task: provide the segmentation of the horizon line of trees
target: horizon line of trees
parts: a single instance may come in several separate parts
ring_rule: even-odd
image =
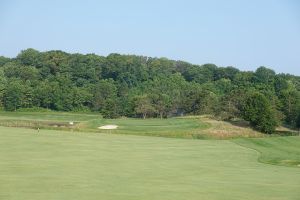
[[[213,64],[195,65],[182,61],[176,61],[163,58],[156,58],[132,55],[111,54],[105,57],[92,54],[71,54],[61,51],[54,51],[40,52],[32,48],[21,51],[15,58],[7,58],[0,55],[0,107],[8,111],[15,111],[21,108],[39,107],[59,111],[89,111],[98,112],[107,118],[114,118],[122,116],[133,117],[158,117],[163,118],[178,115],[197,115],[206,114],[213,115],[223,120],[229,120],[239,118],[249,121],[252,126],[258,130],[267,133],[273,133],[277,125],[282,124],[292,127],[300,127],[300,77],[288,74],[277,74],[272,70],[265,67],[260,67],[255,71],[241,71],[233,67],[218,67]]]

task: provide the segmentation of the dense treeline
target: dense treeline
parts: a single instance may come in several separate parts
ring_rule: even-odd
[[[142,56],[111,54],[106,57],[90,54],[85,55],[79,54],[70,54],[60,51],[39,52],[33,49],[28,49],[23,51],[15,58],[0,57],[0,107],[9,111],[14,111],[21,108],[28,108],[37,107],[60,111],[89,111],[100,112],[104,117],[113,118],[121,116],[136,117],[166,117],[175,115],[190,114],[194,115],[203,114],[210,114],[222,119],[229,120],[235,118],[243,118],[260,131],[272,134],[276,125],[281,123],[294,128],[300,125],[300,77],[287,74],[277,74],[272,70],[261,66],[254,72],[244,72],[232,67],[218,67],[214,64],[194,65],[186,62],[169,60],[165,58],[154,58]]]

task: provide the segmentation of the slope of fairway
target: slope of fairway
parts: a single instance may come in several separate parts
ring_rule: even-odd
[[[292,137],[282,137],[266,138],[244,139],[240,139],[234,140],[236,143],[246,147],[251,148],[260,152],[259,161],[270,164],[282,165],[300,167],[300,138],[299,136],[296,136]]]
[[[41,130],[38,134],[36,130],[29,129],[0,127],[0,199],[11,200],[53,200],[77,199],[134,200],[197,200],[201,199],[210,200],[236,200],[258,200],[262,199],[283,200],[299,199],[300,193],[299,187],[300,183],[300,168],[287,167],[263,164],[257,161],[258,152],[241,146],[229,141],[219,140],[194,140],[151,137],[99,134]]]

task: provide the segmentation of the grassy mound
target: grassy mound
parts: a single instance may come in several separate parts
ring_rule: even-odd
[[[264,163],[280,165],[300,167],[300,136],[295,136],[293,137],[280,137],[266,138],[244,139],[240,139],[234,140],[236,143],[245,147],[254,149],[260,153],[259,160]]]

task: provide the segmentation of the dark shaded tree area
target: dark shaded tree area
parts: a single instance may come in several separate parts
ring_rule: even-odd
[[[98,112],[108,118],[115,118],[120,116],[137,117],[157,117],[164,118],[170,116],[192,114],[190,115],[210,114],[224,120],[230,120],[236,118],[243,118],[260,131],[268,133],[273,133],[276,124],[282,123],[291,127],[299,127],[300,99],[300,77],[287,74],[277,74],[272,70],[265,67],[260,67],[254,72],[243,72],[233,67],[218,67],[214,64],[196,65],[181,61],[175,61],[164,58],[154,58],[142,56],[111,54],[106,57],[90,54],[85,55],[79,54],[71,54],[60,51],[52,51],[42,52],[32,49],[23,50],[15,59],[0,57],[0,106],[9,111],[13,111],[23,108],[30,108],[37,107],[60,111],[89,111]]]

